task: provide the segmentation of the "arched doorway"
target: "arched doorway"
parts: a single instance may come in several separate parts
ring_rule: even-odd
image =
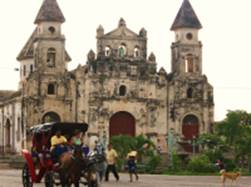
[[[183,146],[186,151],[189,152],[197,152],[198,150],[198,146],[195,145],[195,141],[199,134],[199,122],[198,118],[194,115],[190,115],[192,114],[185,116],[182,122],[182,135],[183,133],[184,140],[188,141],[190,143],[187,143]]]
[[[110,119],[109,133],[110,137],[115,136],[122,135],[135,136],[135,120],[134,116],[127,112],[125,112],[121,111],[123,112],[118,112],[113,115]]]
[[[57,113],[53,112],[49,112],[45,114],[42,119],[42,123],[53,122],[60,122],[60,120],[61,122],[60,117]]]
[[[8,149],[10,148],[11,144],[11,127],[10,120],[8,119],[6,120],[5,131],[5,144]]]

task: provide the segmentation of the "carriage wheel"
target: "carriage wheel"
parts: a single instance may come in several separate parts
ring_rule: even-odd
[[[45,178],[45,187],[53,187],[54,186],[54,182],[53,173],[49,171],[49,172],[46,173]]]
[[[27,164],[25,164],[22,171],[22,179],[23,187],[31,187],[33,186],[32,179],[30,174],[29,169]]]

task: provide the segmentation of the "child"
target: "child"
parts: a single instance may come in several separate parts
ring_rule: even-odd
[[[220,171],[220,173],[224,172],[225,171],[225,167],[223,162],[219,159],[217,160],[215,165],[217,166]]]
[[[129,174],[130,178],[130,182],[133,182],[133,173],[135,176],[137,181],[138,179],[137,170],[136,159],[137,153],[136,151],[132,151],[128,153],[127,158],[128,159],[127,164]]]

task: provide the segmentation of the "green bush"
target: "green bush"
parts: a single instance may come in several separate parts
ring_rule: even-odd
[[[225,169],[228,171],[233,171],[237,169],[235,168],[237,168],[234,160],[230,159],[224,159],[223,162],[225,166]]]
[[[189,162],[187,166],[187,168],[189,171],[196,172],[214,172],[216,171],[216,167],[215,167],[214,163],[212,163],[210,162],[208,157],[206,155],[202,154],[203,155],[197,155],[192,157]]]
[[[145,169],[147,173],[153,173],[156,168],[159,164],[161,160],[160,156],[158,155],[153,155],[149,157],[148,160],[148,161],[145,165]]]
[[[222,159],[221,160],[223,159],[223,155],[221,150],[214,150],[211,149],[204,151],[203,155],[204,153],[208,158],[211,163],[215,163],[218,159]]]
[[[176,172],[180,171],[185,168],[183,168],[184,166],[184,164],[181,159],[177,154],[178,153],[174,152],[172,154],[172,161],[171,165],[168,169],[169,171]]]

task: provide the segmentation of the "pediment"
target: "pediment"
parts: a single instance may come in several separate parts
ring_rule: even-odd
[[[115,37],[121,36],[120,37],[122,36],[129,37],[138,37],[138,34],[137,34],[126,27],[120,27],[104,35],[110,37],[116,36]]]

